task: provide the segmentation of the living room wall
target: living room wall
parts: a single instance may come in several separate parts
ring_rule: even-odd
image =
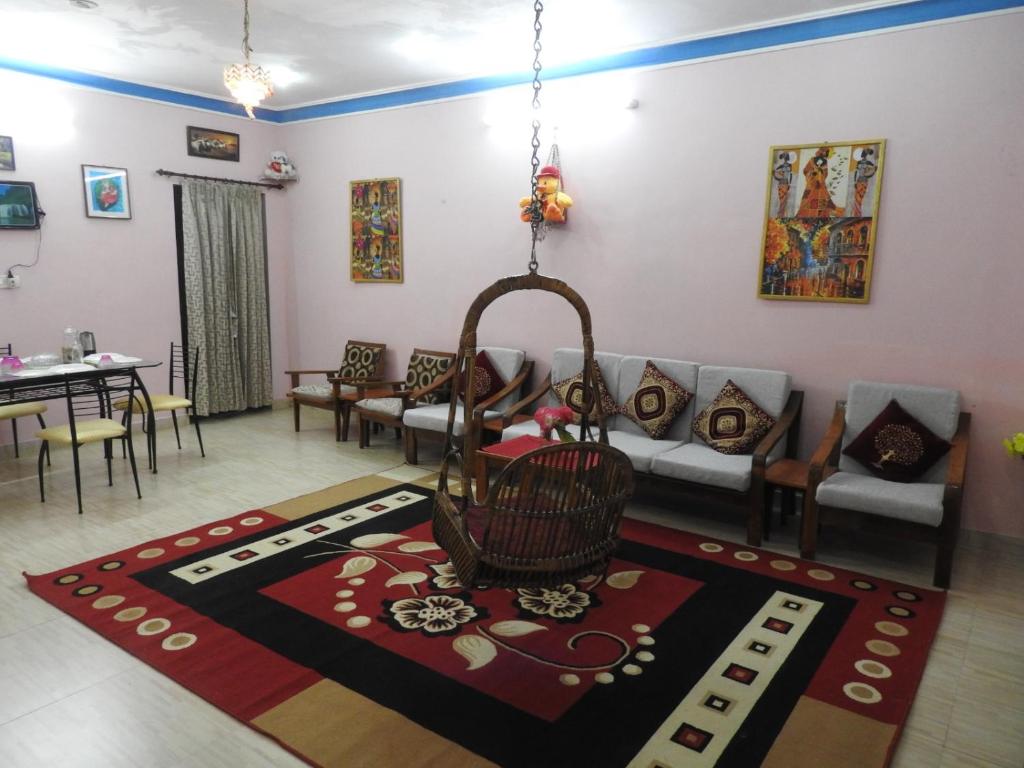
[[[546,86],[545,107],[577,99],[557,120],[567,192],[576,199],[569,223],[540,246],[541,271],[568,280],[590,303],[598,349],[787,370],[806,395],[801,455],[809,456],[851,378],[956,387],[974,416],[964,525],[1024,538],[1024,465],[1003,455],[999,439],[1024,427],[1024,372],[1018,307],[1024,288],[1018,221],[1024,205],[1021,182],[1024,115],[1020,108],[1024,14],[1017,12],[655,70],[593,76]],[[285,126],[285,144],[302,176],[287,194],[293,241],[292,366],[334,366],[348,337],[388,342],[390,374],[401,377],[412,346],[454,350],[465,309],[476,294],[499,276],[525,271],[529,253],[528,227],[517,219],[517,199],[528,192],[529,120],[484,123],[502,93]],[[768,154],[770,145],[878,138],[888,139],[871,299],[869,305],[769,302],[755,298]],[[348,181],[393,176],[402,178],[405,278],[403,285],[354,285],[348,275]],[[545,367],[553,347],[578,344],[578,327],[571,311],[550,297],[508,296],[485,317],[480,343],[523,347]],[[635,111],[621,109],[623,93],[640,101]],[[529,93],[521,88],[512,97],[528,105]]]
[[[278,126],[77,88],[38,77],[0,72],[0,134],[13,136],[17,170],[0,174],[0,180],[34,181],[45,216],[40,231],[0,231],[0,270],[17,263],[30,264],[39,250],[38,265],[13,270],[22,280],[20,288],[0,291],[0,341],[10,341],[19,355],[59,351],[65,325],[94,331],[100,348],[167,362],[169,342],[181,340],[172,191],[173,180],[155,175],[158,168],[215,176],[255,180],[278,142]],[[291,249],[288,215],[283,192],[269,191],[266,196],[274,368],[284,368],[289,357],[286,315],[287,265]],[[84,163],[128,168],[131,220],[108,220],[85,217],[80,165]],[[186,127],[190,124],[240,133],[240,161],[236,163],[187,156]],[[144,371],[147,386],[163,392],[167,385],[166,367]],[[0,426],[0,443],[10,442],[9,422]],[[60,407],[51,406],[48,421],[61,422]],[[278,396],[283,397],[285,383],[275,378]]]

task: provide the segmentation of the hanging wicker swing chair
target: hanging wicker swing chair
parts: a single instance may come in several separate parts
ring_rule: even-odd
[[[466,387],[462,406],[453,395],[450,404],[442,465],[434,504],[433,533],[435,541],[448,552],[461,585],[468,588],[485,586],[506,587],[552,586],[605,572],[617,545],[621,515],[633,489],[633,469],[627,455],[607,444],[607,432],[593,380],[594,350],[589,309],[581,297],[563,281],[533,273],[501,279],[477,296],[465,318],[456,362]],[[584,358],[582,387],[585,395],[581,416],[580,441],[545,446],[516,458],[504,468],[481,504],[474,503],[470,472],[478,445],[482,412],[475,408],[474,390],[477,329],[483,310],[500,297],[518,290],[542,290],[565,297],[578,312],[582,327]],[[461,468],[461,496],[452,496],[447,481],[454,462]],[[458,407],[463,408],[465,434],[460,444],[453,436]],[[590,421],[592,408],[596,414],[599,440],[593,441]]]

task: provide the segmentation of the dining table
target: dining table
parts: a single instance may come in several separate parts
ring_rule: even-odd
[[[150,396],[137,370],[161,366],[162,362],[142,359],[132,359],[128,361],[109,362],[99,366],[84,363],[63,364],[42,368],[22,367],[16,370],[0,370],[0,405],[5,405],[52,400],[64,400],[70,397],[93,394],[99,381],[114,375],[130,375],[134,380],[138,395],[145,404],[145,427],[151,472],[157,473],[155,434],[155,419]]]

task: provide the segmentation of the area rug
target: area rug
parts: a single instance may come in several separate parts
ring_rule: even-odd
[[[251,511],[45,575],[26,576],[30,590],[182,685],[317,766],[749,766],[867,768],[888,764],[917,687],[944,607],[944,594],[626,519],[621,547],[608,573],[554,589],[464,590],[430,534],[431,489],[374,476],[263,510]]]

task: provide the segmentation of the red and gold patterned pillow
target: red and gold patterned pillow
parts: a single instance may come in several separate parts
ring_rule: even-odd
[[[843,454],[851,457],[882,479],[904,483],[916,480],[949,451],[951,444],[937,435],[902,408],[896,400],[892,399],[873,421],[843,450]]]
[[[659,440],[666,434],[677,417],[684,411],[694,395],[662,372],[652,361],[648,360],[637,387],[618,410],[643,429],[652,439]]]
[[[723,454],[740,455],[751,455],[760,441],[771,429],[777,421],[747,396],[745,392],[730,379],[726,383],[714,400],[697,415],[693,423],[693,431],[710,447]]]
[[[583,405],[585,400],[583,389],[583,370],[574,376],[552,384],[552,388],[562,404],[571,408],[574,412],[573,423],[580,424],[582,420]],[[595,363],[594,368],[594,382],[597,388],[602,411],[606,416],[618,413],[618,407],[608,391],[599,367]],[[590,423],[596,423],[596,402],[589,415]]]
[[[475,358],[474,385],[474,403],[478,404],[490,398],[505,387],[506,383],[495,367],[485,350],[480,350]],[[465,400],[465,374],[460,374],[458,393],[461,399]]]

